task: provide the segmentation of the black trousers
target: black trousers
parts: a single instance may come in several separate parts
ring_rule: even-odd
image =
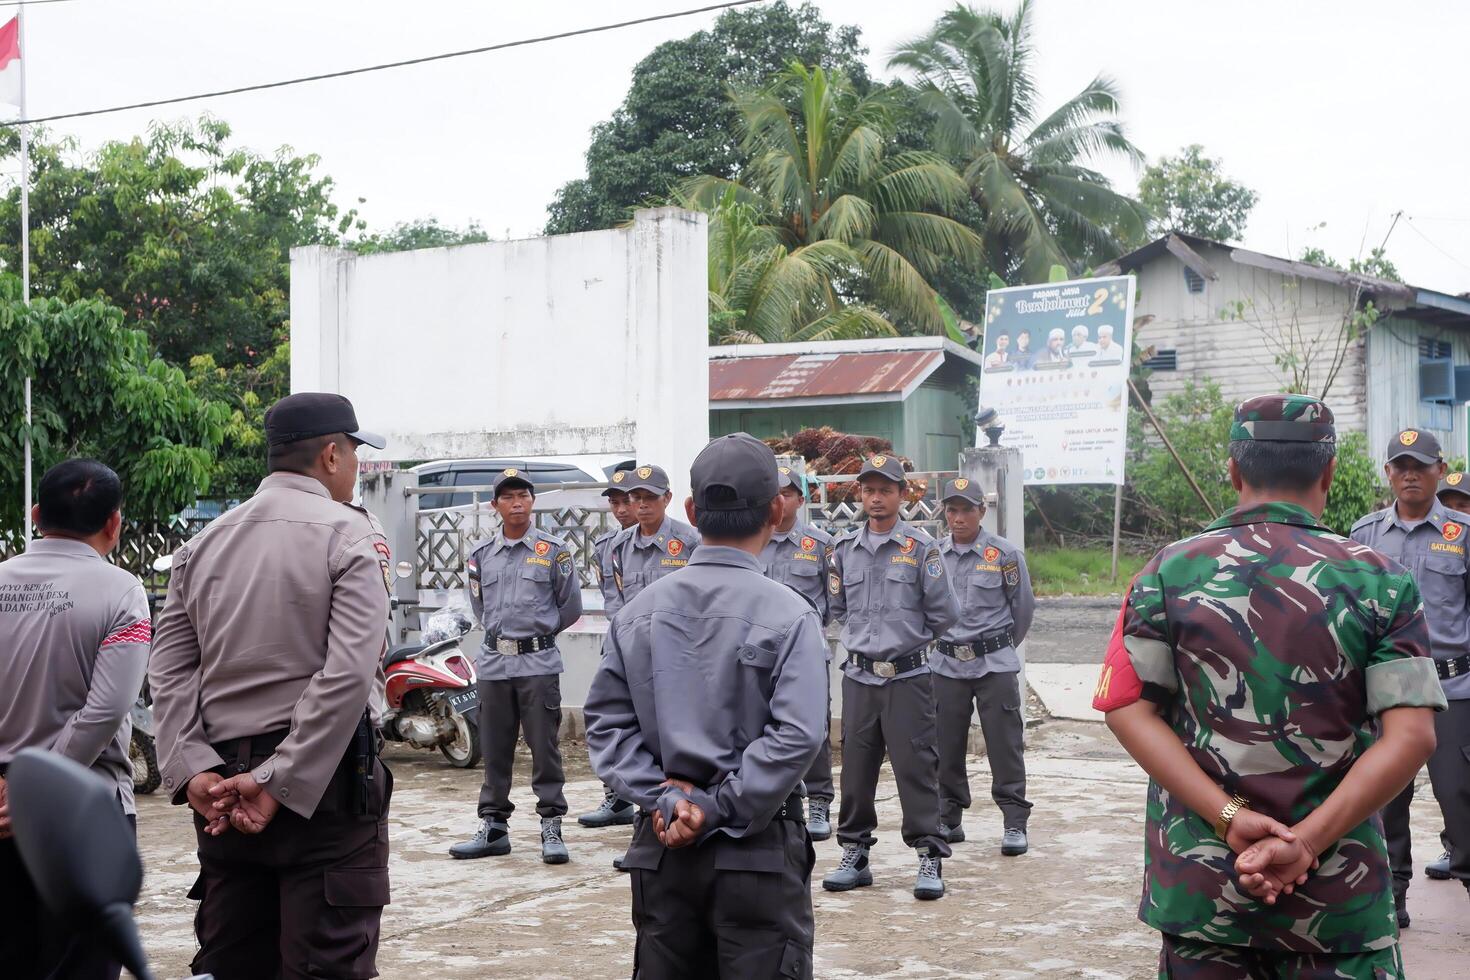
[[[830,803],[835,797],[835,791],[832,770],[831,736],[830,729],[831,708],[830,685],[829,687],[827,705],[826,723],[822,743],[804,779],[808,799],[821,800]]]
[[[651,819],[639,818],[625,867],[630,872],[633,922],[637,931],[634,980],[682,980],[686,978],[786,978],[808,980],[813,976],[814,917],[809,883],[815,856],[804,824],[778,819],[757,834],[739,840],[716,833],[699,845],[665,851],[653,836]]]
[[[480,701],[478,725],[486,776],[479,796],[478,813],[483,819],[508,820],[514,809],[509,797],[518,736],[523,733],[532,755],[532,786],[538,801],[537,812],[542,817],[559,817],[568,813],[564,793],[564,775],[559,743],[561,714],[560,675],[551,674],[478,682]]]
[[[201,901],[194,922],[200,949],[191,966],[194,973],[212,973],[216,980],[259,980],[263,978],[362,980],[378,976],[375,964],[382,910],[389,900],[387,820],[392,791],[392,773],[378,761],[365,815],[353,812],[347,766],[340,768],[310,820],[282,807],[263,833],[251,836],[231,830],[216,838],[205,832],[202,818],[194,814],[201,870],[189,897]],[[270,756],[251,752],[252,767]]]
[[[1470,700],[1449,701],[1448,710],[1435,714],[1437,744],[1428,766],[1433,791],[1444,819],[1443,845],[1451,854],[1451,873],[1470,889]],[[1410,806],[1414,793],[1413,781],[1383,809],[1382,814],[1396,899],[1406,893],[1414,872],[1409,823]]]
[[[14,838],[0,839],[0,975],[13,980],[118,980],[122,966],[112,959],[107,946],[94,935],[77,931],[47,910],[22,862]],[[129,814],[127,820],[136,833],[136,818]]]
[[[966,764],[969,732],[973,710],[977,708],[992,774],[991,797],[1002,813],[1004,828],[1025,830],[1032,805],[1026,798],[1026,778],[1023,743],[1024,723],[1021,711],[1018,672],[990,673],[975,679],[959,679],[933,674],[937,712],[941,822],[951,827],[960,826],[963,810],[970,808],[972,800]]]
[[[877,827],[876,790],[884,755],[891,759],[902,807],[902,838],[909,847],[929,849],[933,854],[949,857],[950,849],[939,833],[938,757],[933,675],[926,673],[877,685],[862,684],[846,676],[843,680],[843,761],[840,814],[837,830],[839,842],[872,845]]]

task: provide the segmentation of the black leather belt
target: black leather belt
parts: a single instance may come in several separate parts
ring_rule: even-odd
[[[225,763],[225,767],[229,775],[239,775],[251,770],[251,763],[253,755],[270,756],[290,734],[289,728],[271,732],[213,743],[212,747]]]
[[[803,796],[794,791],[784,802],[773,818],[777,820],[788,820],[805,825],[806,821]]]
[[[512,656],[532,653],[549,649],[556,645],[556,636],[539,636],[522,639],[512,639],[502,638],[497,640],[492,647],[494,651],[502,655]]]
[[[1459,676],[1470,675],[1470,653],[1456,658],[1442,659],[1436,659],[1435,663],[1438,674],[1441,679],[1447,679]]]
[[[892,678],[927,665],[928,661],[928,651],[924,647],[913,652],[890,661],[880,660],[873,660],[857,653],[849,652],[849,661],[865,671],[884,678]]]
[[[1007,629],[984,635],[976,642],[956,644],[941,640],[935,644],[940,653],[962,661],[970,661],[1015,645],[1014,635],[1010,629]]]

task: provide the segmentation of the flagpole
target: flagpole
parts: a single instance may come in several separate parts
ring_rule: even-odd
[[[21,167],[20,189],[21,209],[21,250],[23,301],[28,307],[30,296],[29,244],[29,176],[28,127],[22,124],[19,128]],[[30,433],[32,422],[32,380],[28,370],[24,382],[24,414],[26,431],[24,443],[24,489],[23,512],[24,531],[22,550],[28,548],[33,532],[31,516],[32,500],[32,445]],[[25,2],[21,1],[17,13],[20,62],[19,75],[20,119],[27,119],[26,78],[26,65],[27,55],[25,21]]]

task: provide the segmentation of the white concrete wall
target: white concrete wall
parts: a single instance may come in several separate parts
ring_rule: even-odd
[[[687,493],[688,465],[708,440],[707,263],[706,217],[699,213],[669,208],[640,211],[630,227],[592,233],[371,255],[317,246],[291,251],[291,390],[337,391],[353,399],[362,427],[387,435],[390,446],[375,457],[399,460],[626,452],[668,468],[678,498]]]

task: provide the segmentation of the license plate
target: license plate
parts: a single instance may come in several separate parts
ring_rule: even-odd
[[[476,710],[479,706],[479,697],[477,687],[469,687],[449,696],[449,703],[452,710],[461,715]]]

